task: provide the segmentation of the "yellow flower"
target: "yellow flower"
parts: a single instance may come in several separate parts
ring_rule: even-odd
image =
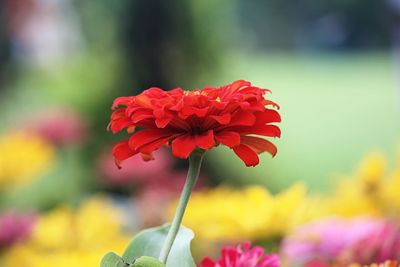
[[[12,188],[28,184],[32,182],[51,168],[55,155],[53,146],[38,136],[22,133],[11,133],[6,135],[0,136],[0,190],[6,188],[12,187]]]
[[[128,243],[129,237],[124,236],[122,223],[123,219],[121,213],[107,199],[100,197],[96,197],[85,202],[76,210],[66,206],[61,207],[40,217],[30,240],[22,244],[15,246],[5,253],[4,262],[5,267],[51,267],[55,266],[60,267],[92,267],[97,267],[103,255],[109,251],[114,251],[121,254]]]
[[[337,181],[332,192],[322,195],[306,195],[305,185],[297,184],[283,192],[273,196],[266,188],[259,186],[252,186],[240,189],[234,189],[226,187],[221,187],[193,194],[184,218],[184,224],[193,229],[199,239],[206,243],[211,242],[238,241],[248,239],[252,240],[281,237],[296,226],[321,218],[334,215],[348,217],[363,215],[377,216],[400,213],[400,168],[390,176],[386,174],[386,159],[381,153],[371,153],[363,160],[355,173],[352,177],[346,177]]]
[[[291,219],[302,202],[305,196],[305,188],[302,184],[298,184],[275,196],[271,194],[268,190],[260,186],[251,186],[240,189],[234,189],[226,187],[221,187],[202,192],[194,193],[189,203],[189,206],[184,218],[184,224],[195,231],[197,238],[206,241],[236,241],[249,239],[252,240],[275,236],[281,236],[293,226]]]
[[[400,210],[400,164],[398,164],[397,169],[389,175],[386,171],[387,162],[384,156],[379,153],[370,153],[362,162],[354,177],[349,177],[338,181],[335,189],[331,195],[326,198],[326,208],[332,214],[349,217],[357,215],[388,216],[399,214]]]
[[[400,166],[398,166],[396,170],[390,175],[382,190],[382,196],[385,206],[385,211],[390,215],[395,215],[399,216],[400,210]]]
[[[382,178],[385,174],[386,170],[386,165],[387,165],[385,157],[382,153],[377,152],[373,152],[366,156],[360,164],[356,179],[363,183],[367,189],[373,190],[375,186],[379,185],[380,182],[382,182]]]
[[[304,206],[306,198],[306,189],[305,185],[299,183],[292,186],[286,190],[276,195],[273,200],[273,205],[274,211],[267,226],[270,229],[266,232],[267,236],[272,235],[281,237],[289,230],[298,225],[297,224],[295,217],[302,212],[301,208]]]
[[[379,153],[370,153],[361,163],[354,177],[345,177],[337,181],[333,192],[324,198],[322,202],[326,209],[328,214],[349,217],[357,215],[366,214],[373,216],[378,216],[381,212],[381,192],[384,182],[384,178],[386,163],[384,156]]]

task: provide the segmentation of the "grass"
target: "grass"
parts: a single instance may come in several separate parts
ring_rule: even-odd
[[[400,85],[396,86],[393,65],[389,53],[370,53],[368,54],[293,55],[287,54],[278,54],[250,57],[246,54],[233,54],[223,62],[223,72],[218,74],[215,84],[223,84],[238,79],[251,80],[254,84],[272,89],[273,93],[271,98],[281,105],[282,124],[282,138],[275,141],[279,149],[278,154],[274,160],[267,155],[261,155],[261,164],[255,168],[247,168],[227,149],[219,149],[217,153],[212,153],[208,156],[209,162],[215,162],[215,174],[221,179],[243,184],[250,183],[266,184],[274,191],[281,189],[298,180],[305,180],[313,191],[327,189],[338,173],[351,173],[363,156],[374,150],[383,151],[390,157],[393,165],[396,146],[400,144],[400,101],[399,97]]]

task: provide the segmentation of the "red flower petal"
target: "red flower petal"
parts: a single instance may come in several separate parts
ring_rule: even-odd
[[[259,154],[264,152],[267,151],[273,156],[275,156],[277,152],[277,149],[275,145],[269,141],[258,137],[248,136],[241,136],[241,144],[244,144],[252,148],[255,152]]]
[[[135,129],[136,131],[136,126],[131,126],[127,127],[127,133],[131,134],[134,133]]]
[[[195,137],[195,141],[197,146],[203,149],[208,150],[215,146],[213,130],[209,130],[206,134],[202,135],[196,135]]]
[[[211,115],[210,117],[212,118],[220,124],[223,125],[229,124],[231,120],[231,115],[228,113],[221,115],[216,116],[218,115]]]
[[[257,118],[256,124],[263,124],[275,122],[281,122],[281,118],[278,112],[274,110],[268,109],[265,110],[265,111],[258,113],[255,114]]]
[[[125,128],[133,126],[133,123],[128,118],[124,117],[113,121],[110,123],[108,128],[111,129],[112,133],[114,133],[114,134],[124,129]]]
[[[158,149],[162,146],[167,144],[167,143],[171,137],[172,136],[166,136],[168,137],[161,138],[153,142],[142,146],[139,150],[140,152],[146,154],[150,154],[154,151]]]
[[[119,106],[122,105],[127,106],[133,101],[134,97],[130,96],[126,97],[119,97],[115,99],[112,105],[112,106],[113,111],[115,109]]]
[[[254,124],[256,121],[256,117],[253,113],[249,112],[239,112],[235,114],[231,120],[229,126],[249,126],[254,125]]]
[[[256,102],[252,101],[254,102],[249,103],[248,107],[242,106],[240,107],[244,110],[247,110],[263,112],[265,109],[265,105],[261,104],[263,103]]]
[[[171,144],[172,148],[172,152],[174,156],[181,158],[187,158],[190,154],[196,147],[196,145],[194,137],[189,135],[178,136]]]
[[[225,131],[221,131],[223,132],[216,133],[214,134],[217,141],[217,142],[222,143],[222,144],[232,148],[239,145],[240,143],[240,134],[236,133],[237,132]]]
[[[111,116],[110,122],[107,128],[113,132],[114,133],[118,132],[125,128],[133,125],[133,123],[125,114],[126,108],[121,108],[121,109],[114,111]]]
[[[249,86],[250,84],[250,83],[244,80],[238,80],[234,82],[229,86],[229,92],[232,93],[233,93],[241,88],[245,86]]]
[[[138,153],[138,152],[134,150],[129,147],[128,140],[123,140],[115,145],[112,150],[115,160],[116,163],[119,169],[121,167],[120,164],[122,161]]]
[[[239,128],[234,129],[241,133],[248,134],[253,134],[266,136],[271,137],[280,137],[281,133],[280,129],[278,126],[272,125],[255,125],[255,126]]]
[[[181,109],[181,114],[183,117],[187,117],[191,115],[195,115],[198,117],[204,117],[207,113],[209,109],[209,107],[199,108],[194,107],[190,106],[183,106],[182,111]]]
[[[171,122],[172,118],[173,117],[164,117],[162,118],[157,118],[155,121],[156,126],[159,128],[164,128]]]
[[[168,131],[164,129],[146,129],[137,132],[132,135],[129,139],[129,144],[132,148],[137,150],[138,149],[147,144],[149,144],[162,138],[173,135]]]
[[[141,121],[149,118],[153,118],[153,114],[150,110],[146,110],[140,109],[142,110],[137,110],[137,111],[133,113],[131,117],[133,122],[136,123],[140,122]]]
[[[127,108],[121,108],[115,111],[111,114],[111,121],[116,120],[123,117],[126,117],[125,113]]]
[[[151,153],[149,154],[141,153],[141,156],[144,161],[149,161],[154,160],[154,158],[152,154]]]
[[[134,100],[137,105],[147,108],[152,108],[152,105],[150,99],[147,95],[143,94],[139,94],[141,95],[136,96]],[[147,91],[149,91],[148,89]]]
[[[280,109],[280,106],[274,102],[270,100],[265,99],[261,102],[265,105],[270,105],[278,109]]]
[[[170,123],[171,126],[178,129],[181,129],[186,132],[189,132],[191,129],[190,125],[185,121],[178,118],[173,118],[171,122]]]
[[[257,153],[254,151],[249,147],[243,144],[240,144],[240,145],[233,148],[233,150],[238,157],[244,162],[247,167],[253,166],[253,167],[259,164],[259,159]]]

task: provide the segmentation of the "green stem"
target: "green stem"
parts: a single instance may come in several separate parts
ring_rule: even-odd
[[[189,168],[185,184],[182,192],[180,198],[176,212],[170,228],[161,251],[159,258],[160,261],[166,264],[167,260],[169,254],[180,227],[183,217],[191,192],[199,174],[200,169],[202,161],[204,155],[204,151],[199,151],[195,150],[189,157]]]

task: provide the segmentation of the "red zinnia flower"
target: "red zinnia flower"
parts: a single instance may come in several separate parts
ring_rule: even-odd
[[[264,106],[271,106],[278,109],[278,105],[271,101],[263,98],[264,94],[270,90],[252,86],[250,82],[240,80],[221,87],[206,87],[200,90],[187,91],[177,88],[170,91],[164,91],[159,88],[151,88],[136,96],[122,97],[115,99],[112,107],[113,111],[109,127],[114,134],[126,128],[128,132],[134,134],[129,138],[115,145],[113,149],[114,156],[118,165],[124,160],[140,152],[145,160],[152,159],[151,153],[165,145],[171,145],[173,155],[180,158],[187,158],[191,152],[197,148],[208,150],[220,144],[230,147],[244,162],[248,166],[256,166],[259,162],[258,154],[267,151],[273,156],[276,154],[277,150],[274,144],[267,140],[253,135],[273,137],[280,137],[280,128],[270,123],[281,122],[280,114],[274,109],[269,109]]]
[[[221,258],[215,261],[214,261],[209,258],[204,258],[201,263],[200,267],[280,267],[280,262],[278,256],[274,254],[269,255],[264,253],[264,249],[262,247],[256,246],[252,248],[250,242],[246,242],[242,245],[238,245],[237,247],[226,247],[222,249]]]

